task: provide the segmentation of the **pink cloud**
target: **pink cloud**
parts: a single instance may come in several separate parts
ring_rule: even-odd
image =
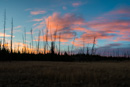
[[[130,9],[128,8],[125,8],[116,10],[110,12],[110,14],[130,14]]]
[[[76,3],[72,3],[72,6],[76,7],[81,5],[81,3],[77,2]]]
[[[125,35],[121,37],[117,37],[114,41],[116,42],[121,41],[130,41],[130,39],[129,35]]]
[[[110,12],[106,14],[101,17],[97,17],[100,18],[100,21],[98,20],[91,21],[87,23],[88,27],[92,29],[93,30],[99,32],[97,31],[102,31],[102,33],[110,34],[114,34],[117,36],[113,36],[116,38],[112,41],[129,41],[130,25],[130,21],[125,19],[129,16],[128,15],[130,16],[129,12],[130,14],[130,11],[127,9],[117,9],[119,10],[115,10]],[[120,16],[121,15],[123,16]]]
[[[63,15],[62,15],[58,13],[54,13],[50,16],[48,16],[44,21],[44,17],[43,19],[40,23],[36,24],[35,29],[44,29],[46,31],[44,28],[47,27],[48,29],[48,33],[50,37],[51,35],[54,36],[56,30],[58,34],[61,33],[62,33],[61,38],[61,42],[66,42],[73,38],[74,36],[72,31],[73,31],[77,30],[82,28],[82,29],[84,32],[85,30],[86,29],[81,27],[83,26],[82,25],[86,24],[84,23],[84,19],[81,17],[74,14],[68,14],[70,13]],[[78,28],[75,27],[78,26]]]
[[[70,13],[63,15],[62,15],[58,13],[53,13],[52,15],[47,17],[44,19],[45,18],[40,19],[41,20],[43,20],[41,22],[37,24],[38,25],[34,27],[37,28],[43,28],[44,26],[42,25],[45,25],[49,27],[47,28],[51,28],[51,32],[54,33],[57,28],[57,31],[65,31],[63,30],[67,31],[71,31],[73,28],[73,27],[77,26],[81,27],[81,25],[84,25],[84,19],[81,17],[74,14],[68,14]],[[37,22],[38,21],[40,20],[38,18]]]
[[[114,17],[118,15],[116,15],[111,14],[112,11],[108,13],[110,15],[105,15],[97,18],[100,18],[97,20],[96,20],[85,22],[83,18],[74,14],[67,14],[61,15],[60,13],[56,13],[56,12],[42,20],[41,18],[40,24],[39,22],[35,27],[41,29],[46,25],[48,28],[48,32],[49,36],[53,35],[54,36],[56,29],[58,33],[62,33],[61,40],[61,42],[68,42],[74,38],[76,36],[72,33],[71,35],[69,32],[82,32],[82,34],[75,39],[75,46],[82,46],[83,44],[83,39],[85,39],[84,43],[87,44],[91,44],[93,43],[93,39],[95,36],[97,40],[101,40],[101,39],[105,40],[114,41],[129,41],[130,25],[130,21],[125,19],[120,18],[114,19],[109,18],[109,17],[110,16]],[[117,12],[120,14],[128,14],[128,12]],[[64,33],[64,32],[68,32],[69,34]],[[49,37],[50,38],[49,40],[51,41],[51,38]],[[44,36],[40,37],[43,38],[43,37]],[[72,41],[71,44],[73,44]],[[123,17],[125,17],[124,15]],[[87,25],[87,29],[86,27]]]
[[[30,13],[33,15],[45,14],[47,12],[45,11],[40,10],[38,11],[31,11]]]
[[[86,33],[83,33],[80,37],[75,39],[75,43],[74,45],[79,47],[83,46],[83,38],[84,40],[85,38],[85,42],[84,43],[89,44],[87,43],[91,43],[93,42],[93,38],[95,35],[96,39],[101,40],[101,39],[110,40],[111,42],[114,41],[112,42],[117,41],[115,42],[122,41],[130,41],[130,21],[128,20],[122,19],[122,17],[125,18],[127,17],[124,15],[129,15],[129,11],[125,9],[126,10],[120,10],[120,9],[116,11],[115,10],[116,14],[112,14],[113,11],[112,11],[108,13],[106,13],[110,15],[106,15],[99,17],[98,16],[98,20],[95,20],[87,22],[86,25],[91,29],[80,28],[82,27],[77,27],[73,28],[73,30],[82,31]],[[116,19],[108,18],[110,17],[114,17],[112,18],[116,17]],[[118,17],[118,15],[120,15],[121,14],[125,14],[123,15]],[[100,22],[99,20],[100,18]]]
[[[107,30],[109,30],[113,28],[115,28],[112,30],[119,30],[119,27],[121,29],[122,28],[127,29],[128,25],[130,25],[130,21],[126,20],[111,20],[107,21],[96,21],[88,22],[88,26],[95,29],[100,30],[104,30],[102,29]],[[118,27],[118,28],[117,29],[117,27]]]
[[[53,13],[53,15],[48,17],[49,18],[44,19],[46,20],[46,24],[49,19],[49,23],[52,28],[56,28],[58,24],[58,30],[71,30],[72,27],[76,25],[79,25],[84,23],[84,19],[74,14],[68,14],[70,13],[63,15],[63,16],[58,13]]]
[[[69,40],[74,38],[74,35],[72,34],[67,34],[63,32],[67,32],[75,31],[82,32],[86,32],[83,34],[78,38],[76,38],[77,43],[81,44],[79,43],[82,42],[83,38],[86,38],[88,42],[84,42],[87,44],[88,43],[92,43],[93,39],[93,38],[95,35],[97,39],[109,39],[114,37],[114,35],[110,35],[106,34],[108,33],[107,31],[102,32],[104,31],[100,32],[102,31],[97,32],[89,29],[87,29],[81,26],[83,26],[87,24],[88,24],[90,28],[90,26],[96,28],[93,26],[102,26],[97,24],[99,23],[97,22],[91,22],[86,23],[83,18],[80,17],[73,14],[67,14],[63,15],[63,16],[58,13],[52,13],[54,14],[46,18],[45,19],[45,23],[44,21],[40,22],[38,26],[35,27],[42,29],[43,28],[43,24],[46,24],[47,25],[49,30],[48,31],[49,35],[54,35],[54,34],[57,29],[58,33],[61,32],[62,34],[61,38],[61,42],[68,42]],[[113,31],[109,31],[110,34],[111,33],[113,32],[114,33]],[[49,37],[50,38],[49,41],[51,41],[51,38]],[[43,38],[43,37],[44,36],[40,37]]]

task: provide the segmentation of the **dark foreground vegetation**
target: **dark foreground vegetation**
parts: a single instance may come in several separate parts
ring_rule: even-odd
[[[0,61],[57,61],[72,62],[77,61],[81,62],[90,61],[121,61],[130,60],[130,58],[128,57],[116,57],[108,56],[110,57],[97,55],[83,54],[78,54],[68,55],[67,53],[61,54],[63,55],[49,53],[47,54],[35,54],[31,53],[33,54],[25,53],[17,53],[13,52],[15,53],[10,53],[9,51],[4,49],[5,50],[0,50]]]
[[[11,62],[0,62],[0,87],[130,87],[130,63],[129,61],[121,62],[51,62],[33,61],[13,61]]]

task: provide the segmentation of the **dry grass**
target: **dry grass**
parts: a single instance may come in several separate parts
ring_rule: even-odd
[[[31,61],[29,62],[0,62],[0,87],[130,87],[130,62],[84,62],[80,63],[76,62],[37,62]]]

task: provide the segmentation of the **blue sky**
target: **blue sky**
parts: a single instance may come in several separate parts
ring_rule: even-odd
[[[10,39],[9,35],[10,35],[11,20],[12,16],[14,20],[14,36],[13,41],[17,46],[17,43],[22,43],[22,37],[24,30],[24,28],[26,28],[27,34],[27,44],[31,43],[30,29],[33,28],[34,43],[36,42],[37,43],[38,32],[46,29],[46,26],[45,26],[48,22],[49,19],[51,29],[51,33],[54,34],[57,25],[57,23],[59,27],[56,29],[63,34],[61,42],[64,47],[62,47],[62,50],[67,49],[68,44],[69,45],[71,46],[72,44],[76,47],[74,48],[82,47],[83,41],[84,38],[85,40],[84,42],[87,47],[88,43],[90,47],[94,36],[96,37],[96,44],[97,48],[103,47],[106,46],[106,47],[110,46],[119,48],[123,47],[128,47],[130,43],[130,34],[129,36],[130,30],[130,0],[0,0],[0,25],[1,41],[3,37],[2,35],[3,31],[4,10],[6,9],[6,18],[7,16],[6,25],[6,33],[7,37],[6,38],[6,42],[10,43]],[[43,40],[42,39],[43,35],[41,33],[41,48]],[[75,37],[75,44],[72,43],[72,42]],[[74,33],[74,32],[76,32],[76,39]],[[115,44],[117,45],[112,45]]]

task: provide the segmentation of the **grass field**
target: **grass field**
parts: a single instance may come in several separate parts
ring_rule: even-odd
[[[20,62],[15,61],[11,62],[0,62],[0,87],[130,87],[130,62],[126,61],[122,62],[42,62],[36,61]]]

